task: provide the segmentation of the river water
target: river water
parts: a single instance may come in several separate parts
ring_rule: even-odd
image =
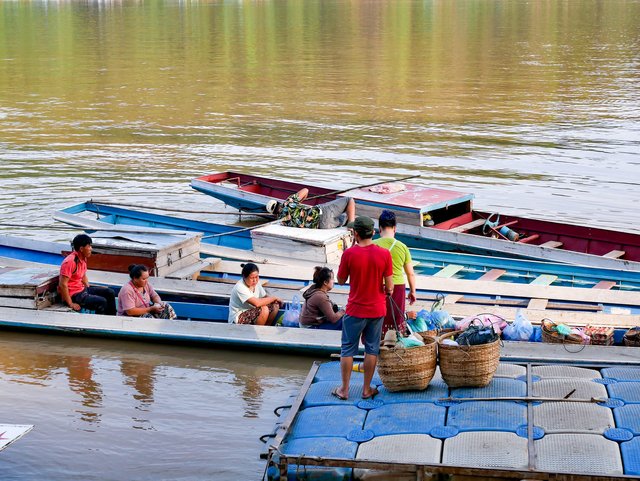
[[[229,169],[345,187],[420,173],[419,183],[475,192],[476,206],[639,232],[640,131],[640,0],[439,1],[289,0],[249,2],[213,1],[0,1],[0,232],[66,240],[69,233],[50,231],[52,210],[90,198],[196,210],[223,211],[221,204],[189,188],[191,177]],[[0,455],[1,479],[258,479],[262,473],[257,436],[272,429],[273,411],[303,381],[311,359],[132,343],[2,333],[0,343],[0,422],[36,423],[36,430]],[[212,220],[233,221],[235,216],[213,214]]]

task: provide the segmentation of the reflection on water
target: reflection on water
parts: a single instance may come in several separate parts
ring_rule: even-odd
[[[37,429],[3,454],[4,479],[87,479],[86,472],[109,469],[116,479],[257,479],[263,466],[257,456],[264,447],[257,437],[273,431],[273,409],[283,403],[301,384],[311,364],[309,359],[215,350],[52,336],[50,337],[3,332],[0,338],[0,421],[10,423],[34,423]],[[224,476],[215,461],[224,463]],[[60,464],[54,460],[64,460],[64,467],[50,468]]]
[[[637,230],[640,214],[628,202],[637,198],[639,180],[640,86],[639,82],[640,8],[639,0],[505,2],[501,0],[474,1],[362,0],[215,2],[0,2],[0,165],[0,220],[49,224],[52,209],[100,195],[116,200],[221,210],[216,203],[188,189],[189,179],[208,172],[229,169],[310,181],[349,185],[421,173],[420,183],[477,192],[479,207]]]
[[[91,425],[98,424],[100,420],[103,397],[101,387],[93,378],[93,371],[90,357],[66,357],[65,359],[68,372],[69,388],[80,396],[82,407],[77,411],[81,420],[86,422]]]

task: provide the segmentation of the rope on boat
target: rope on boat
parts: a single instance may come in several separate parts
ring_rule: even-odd
[[[187,210],[148,206],[142,206],[134,204],[122,203],[107,201],[102,201],[91,198],[88,202],[99,205],[128,207],[137,208],[142,208],[150,210],[157,210],[161,211],[183,213],[200,214],[223,215],[232,215],[236,216],[249,215],[258,215],[266,217],[274,217],[273,215],[265,212],[259,211],[254,212],[248,211],[227,212],[209,211]]]
[[[367,188],[382,184],[399,182],[415,178],[419,178],[421,176],[419,175],[414,175],[396,179],[380,181],[373,183],[365,185],[356,186],[345,189],[333,191],[305,198],[305,201],[311,200],[313,199],[332,196],[348,192],[353,190]]]

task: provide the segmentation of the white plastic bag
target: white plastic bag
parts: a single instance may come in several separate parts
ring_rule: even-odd
[[[513,323],[508,325],[504,328],[503,335],[504,339],[515,341],[527,341],[531,338],[534,329],[530,321],[522,313],[520,309],[518,309]]]
[[[297,294],[293,296],[292,301],[288,304],[286,308],[283,316],[282,323],[283,327],[299,327],[299,319],[301,311],[301,307],[300,300]]]

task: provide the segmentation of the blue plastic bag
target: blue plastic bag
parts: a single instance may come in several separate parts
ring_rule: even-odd
[[[534,331],[532,324],[522,313],[520,309],[518,309],[513,323],[506,326],[503,331],[503,337],[505,340],[518,341],[527,341],[531,338]]]
[[[300,300],[297,294],[293,296],[292,301],[288,303],[283,316],[282,323],[283,327],[299,327],[299,319],[301,311],[301,305]]]

